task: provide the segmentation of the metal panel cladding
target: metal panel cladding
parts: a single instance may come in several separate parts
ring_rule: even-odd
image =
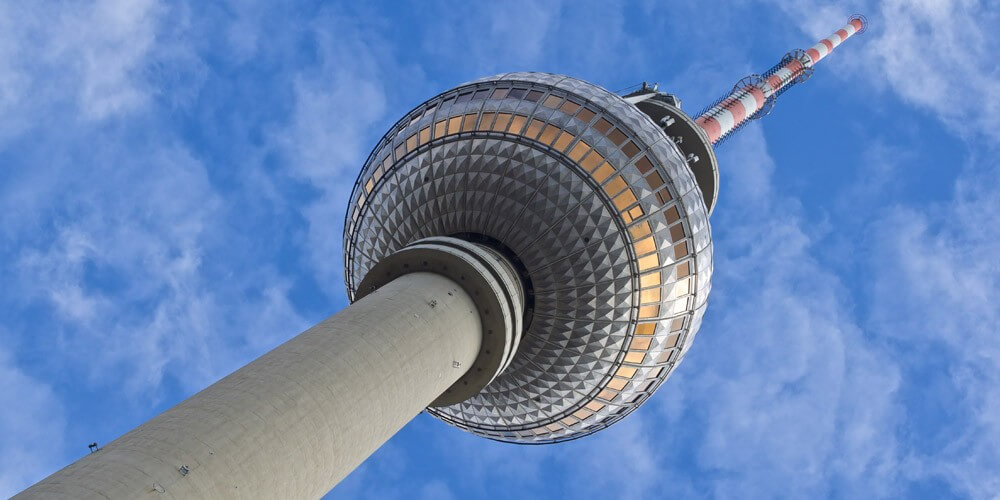
[[[680,151],[652,120],[619,96],[587,82],[560,75],[537,73],[511,73],[483,79],[449,90],[413,109],[386,134],[371,154],[354,187],[345,224],[345,279],[349,297],[354,300],[356,287],[376,262],[421,237],[477,234],[498,242],[517,256],[529,279],[535,303],[512,364],[475,396],[457,405],[427,409],[430,413],[455,426],[492,439],[523,443],[546,443],[576,438],[610,426],[643,403],[674,370],[690,346],[705,311],[712,273],[712,246],[706,207],[698,186]]]

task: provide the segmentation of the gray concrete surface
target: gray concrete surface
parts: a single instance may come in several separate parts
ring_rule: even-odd
[[[148,422],[27,489],[14,498],[98,498],[117,499],[150,498],[315,498],[323,495],[466,372],[476,358],[482,340],[481,321],[472,298],[453,281],[432,273],[415,273],[402,276]]]

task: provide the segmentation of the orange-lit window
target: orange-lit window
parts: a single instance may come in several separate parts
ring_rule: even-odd
[[[614,399],[617,393],[611,390],[605,389],[599,393],[597,397],[604,400],[611,401]]]
[[[495,113],[489,112],[484,112],[480,120],[478,128],[480,130],[490,130],[495,117]]]
[[[659,271],[642,275],[640,278],[640,288],[646,288],[654,286],[659,286],[661,282]]]
[[[397,159],[398,159],[402,158],[405,154],[406,152],[406,148],[405,144],[399,144],[395,149],[395,155]]]
[[[616,176],[604,186],[604,190],[606,191],[609,196],[615,196],[627,187],[626,183],[621,176]]]
[[[682,330],[684,326],[684,317],[675,319],[671,322],[670,331],[675,332]]]
[[[524,135],[526,137],[530,139],[534,139],[538,135],[545,123],[537,119],[532,119]]]
[[[575,136],[569,133],[570,132],[563,131],[556,140],[553,144],[553,146],[556,150],[563,151],[565,150],[575,137]]]
[[[651,343],[652,337],[648,336],[643,337],[634,337],[629,347],[630,350],[648,350]]]
[[[462,130],[463,132],[475,130],[476,123],[477,119],[477,115],[474,113],[464,115]]]
[[[421,129],[419,133],[419,144],[424,144],[430,141],[430,126]]]
[[[461,128],[461,122],[462,116],[457,116],[449,119],[448,124],[448,134],[454,134],[459,133]]]
[[[366,193],[370,193],[373,188],[374,183],[374,179],[369,179],[366,183],[364,187]]]
[[[542,131],[541,135],[539,136],[537,140],[547,145],[552,143],[558,133],[559,133],[560,129],[554,125],[548,124]]]
[[[597,151],[591,151],[581,163],[585,170],[591,172],[599,166],[604,161],[604,157],[600,155]]]
[[[676,273],[678,278],[682,278],[690,275],[690,261],[687,261],[678,265],[676,268]]]
[[[668,350],[662,352],[657,358],[656,363],[665,363],[670,361],[674,354],[675,350]]]
[[[631,189],[628,189],[613,199],[615,205],[619,211],[624,211],[628,207],[637,202],[637,200]]]
[[[642,363],[645,357],[646,353],[639,351],[634,352],[629,352],[625,357],[625,362],[631,363],[638,364]]]
[[[626,379],[614,378],[607,385],[607,387],[617,391],[621,391],[626,386],[628,381]]]
[[[545,106],[551,108],[557,108],[562,100],[562,98],[554,95],[549,95],[542,104]]]
[[[590,416],[593,413],[583,408],[582,408],[578,410],[572,415],[578,419],[583,420]]]
[[[447,120],[441,120],[435,123],[434,132],[434,137],[437,138],[443,137],[447,132]]]
[[[515,134],[520,134],[521,130],[522,131],[527,120],[527,117],[520,115],[515,115],[509,127],[508,126],[508,131]]]
[[[657,253],[653,253],[646,256],[638,259],[638,264],[640,271],[645,271],[659,266],[659,258]]]
[[[643,255],[650,252],[654,251],[656,248],[654,239],[651,236],[635,243],[634,247],[637,255]]]
[[[635,367],[624,366],[620,366],[615,375],[620,377],[631,378],[634,376],[637,370]]]
[[[652,335],[654,334],[657,323],[653,322],[648,323],[640,323],[636,325],[635,333],[638,335]]]
[[[639,318],[643,319],[654,318],[659,315],[659,304],[655,305],[641,306],[639,310]]]
[[[512,115],[508,113],[498,113],[494,124],[492,130],[501,132],[506,130],[507,127]]]
[[[560,108],[561,111],[569,115],[573,115],[579,110],[581,106],[574,102],[567,100],[562,105]]]
[[[643,222],[634,226],[630,230],[633,240],[637,240],[646,236],[650,234],[651,230],[648,222]]]
[[[654,287],[656,288],[645,289],[640,292],[640,303],[656,303],[660,302],[661,298],[660,287]]]
[[[576,117],[579,120],[585,123],[589,123],[595,116],[595,112],[587,108],[583,108]]]
[[[417,145],[417,138],[416,134],[413,134],[408,137],[406,141],[406,149],[409,151],[416,149]]]
[[[576,144],[570,152],[569,157],[578,163],[584,155],[590,150],[590,146],[585,142],[581,140]]]
[[[599,183],[601,183],[614,173],[614,169],[609,163],[605,162],[592,173],[593,178]]]
[[[586,408],[591,410],[594,412],[596,412],[604,408],[606,405],[597,401],[592,400],[585,405]]]
[[[641,217],[644,213],[644,212],[641,206],[638,205],[629,210],[629,215],[634,219]]]

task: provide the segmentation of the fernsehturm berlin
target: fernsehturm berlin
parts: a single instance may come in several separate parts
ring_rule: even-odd
[[[768,113],[780,93],[810,77],[816,64],[846,39],[866,28],[861,16],[808,50],[791,51],[768,71],[742,79],[726,96],[695,115],[684,112],[677,97],[648,84],[624,96],[569,76],[541,73],[511,73],[480,79],[441,93],[408,112],[379,141],[364,164],[348,201],[343,234],[345,281],[351,305],[172,408],[22,492],[17,498],[317,498],[328,491],[411,419],[424,410],[457,428],[491,439],[516,443],[554,443],[579,438],[610,426],[636,409],[668,379],[691,347],[707,307],[713,269],[709,218],[718,195],[719,171],[713,148],[745,123]]]

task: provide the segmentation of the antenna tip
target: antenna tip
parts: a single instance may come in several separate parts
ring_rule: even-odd
[[[857,30],[855,34],[860,34],[864,33],[867,29],[869,24],[866,16],[859,14],[855,14],[849,19],[849,23],[854,24]]]

